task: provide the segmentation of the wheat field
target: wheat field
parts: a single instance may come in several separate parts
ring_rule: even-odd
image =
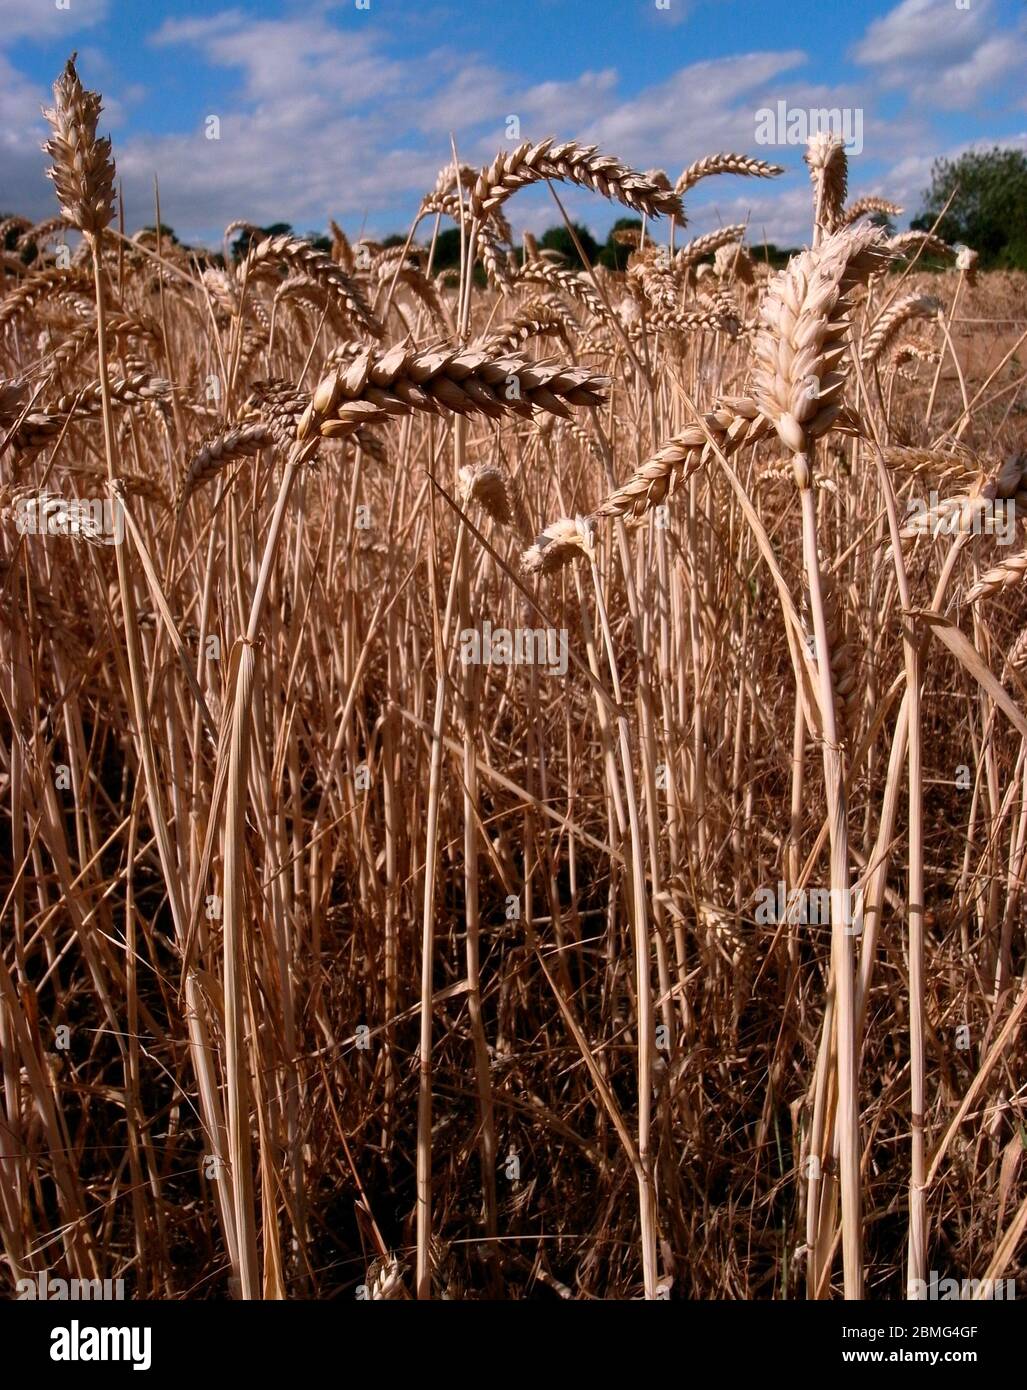
[[[810,244],[775,271],[739,225],[691,238],[688,199],[701,179],[774,179],[780,168],[738,153],[699,157],[676,178],[573,142],[512,145],[479,171],[449,151],[403,247],[352,240],[334,222],[332,250],[231,225],[245,254],[220,261],[120,224],[114,149],[98,133],[101,105],[70,63],[55,85],[48,150],[58,215],[44,225],[5,221],[0,320],[0,1053],[0,1282],[9,1296],[24,1277],[123,1278],[131,1298],[905,1299],[937,1271],[961,1281],[1024,1277],[1027,759],[1023,408],[1024,276],[979,272],[974,251],[876,225],[898,208],[849,194],[841,141],[810,140]],[[510,229],[517,191],[547,183],[554,202],[574,184],[635,214],[622,272],[560,258]],[[440,229],[461,234],[460,270],[433,269]]]

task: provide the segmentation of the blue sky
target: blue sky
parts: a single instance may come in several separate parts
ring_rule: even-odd
[[[0,0],[0,210],[42,218],[56,207],[43,173],[41,106],[68,53],[77,48],[82,80],[103,92],[130,229],[153,220],[153,175],[159,175],[163,218],[184,238],[215,244],[228,220],[290,221],[300,230],[323,229],[332,215],[354,234],[403,230],[449,154],[451,134],[463,162],[480,164],[508,145],[506,119],[516,114],[523,138],[587,139],[641,169],[664,167],[673,179],[692,159],[719,150],[746,152],[786,165],[787,175],[771,184],[739,179],[710,180],[688,206],[696,232],[726,221],[749,221],[752,237],[797,245],[808,237],[809,199],[801,146],[757,143],[758,111],[784,102],[789,112],[836,107],[859,115],[862,150],[850,155],[850,192],[889,195],[914,214],[934,156],[995,143],[1027,148],[1027,5],[1021,0],[868,0],[844,7],[805,0],[372,0],[364,10],[353,0],[244,0]],[[515,230],[545,228],[559,216],[546,192],[534,189],[509,204]],[[601,236],[621,210],[576,191],[566,200],[571,213]],[[218,117],[220,139],[206,139],[205,122]]]

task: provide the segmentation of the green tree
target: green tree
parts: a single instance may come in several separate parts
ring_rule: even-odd
[[[162,222],[159,225],[159,231],[162,242],[167,242],[176,245],[181,244],[172,227]],[[141,229],[145,232],[157,234],[158,229],[157,225],[151,224]]]
[[[989,151],[970,151],[953,160],[937,159],[932,167],[932,185],[924,192],[922,210],[910,225],[916,230],[930,230],[951,200],[937,227],[938,234],[951,243],[963,243],[977,251],[983,268],[997,267],[1027,269],[1027,157],[1022,151],[995,147]]]
[[[581,258],[570,233],[565,225],[558,225],[550,228],[545,231],[539,241],[540,248],[557,251],[564,256],[570,268],[577,270],[581,268]],[[600,246],[586,228],[579,224],[573,224],[575,233],[588,260],[590,266],[595,264],[601,250]]]
[[[440,230],[436,240],[433,262],[433,269],[434,273],[459,266],[460,262],[461,232],[459,227],[449,227]]]
[[[445,270],[459,269],[460,263],[461,233],[459,227],[448,227],[440,231],[435,242],[435,249],[432,264],[432,274],[436,275]],[[475,284],[482,288],[486,282],[485,273],[479,261],[474,268],[473,276]],[[404,244],[407,238],[403,238],[389,244]],[[429,239],[425,247],[432,245]]]
[[[768,242],[760,242],[750,246],[750,253],[754,261],[767,263],[772,269],[782,269],[797,252],[799,248],[780,248],[776,244]]]
[[[599,257],[600,264],[610,270],[621,271],[625,270],[632,250],[632,246],[620,244],[614,237],[614,232],[629,230],[641,232],[642,222],[638,218],[625,217],[615,221],[609,232],[607,240],[600,252]]]

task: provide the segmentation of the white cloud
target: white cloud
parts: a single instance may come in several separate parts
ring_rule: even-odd
[[[350,106],[375,101],[395,83],[410,77],[405,65],[385,60],[376,50],[374,34],[333,28],[321,15],[298,18],[255,20],[236,10],[201,20],[168,22],[156,33],[154,41],[163,46],[187,44],[200,46],[208,63],[244,71],[243,97],[248,101],[278,103],[306,94],[330,95]]]
[[[870,24],[854,51],[855,60],[871,69],[883,90],[903,91],[910,105],[925,105],[931,109],[967,110],[993,97],[1007,80],[1019,74],[1027,60],[1027,44],[1020,29],[1000,27],[992,0],[975,0],[965,9],[934,0],[903,0],[895,9]]]
[[[952,145],[933,154],[910,154],[898,161],[881,181],[880,191],[887,197],[903,203],[912,215],[917,211],[922,193],[930,187],[932,166],[937,158],[954,160],[971,149],[986,151],[995,147],[1020,149],[1027,152],[1027,131],[1010,136],[986,136]]]
[[[753,237],[798,245],[809,238],[809,193],[801,148],[756,145],[756,111],[783,100],[789,108],[861,108],[865,151],[850,163],[853,192],[880,191],[915,211],[929,171],[895,158],[897,152],[935,147],[930,118],[944,97],[933,89],[886,121],[873,109],[895,71],[932,43],[946,74],[945,99],[965,105],[974,91],[1000,83],[1020,38],[974,28],[970,44],[924,34],[924,0],[907,0],[868,28],[857,55],[874,70],[870,82],[832,86],[806,77],[811,62],[803,49],[749,52],[693,63],[628,94],[613,64],[560,80],[527,83],[517,72],[517,53],[487,57],[447,42],[398,57],[386,44],[389,31],[334,20],[323,0],[309,0],[272,18],[255,18],[240,6],[198,17],[167,20],[150,38],[166,63],[190,66],[204,113],[220,118],[220,140],[206,140],[201,114],[192,129],[133,135],[126,115],[141,116],[157,95],[119,78],[101,49],[83,51],[82,78],[105,92],[129,226],[153,220],[153,175],[159,175],[163,217],[186,239],[216,241],[228,220],[289,221],[302,230],[325,226],[329,215],[372,234],[402,229],[450,153],[451,132],[463,161],[486,164],[505,143],[507,116],[519,115],[522,138],[578,138],[643,169],[662,165],[673,179],[693,159],[720,149],[745,152],[786,165],[787,175],[774,183],[724,178],[701,184],[689,198],[689,235],[725,221],[750,221]],[[54,206],[38,148],[45,134],[37,112],[47,95],[15,70],[0,48],[0,185],[12,210],[43,216]],[[515,228],[549,226],[558,216],[547,188],[520,193],[509,209]],[[601,231],[621,212],[593,195],[567,186],[559,194],[571,216]],[[0,14],[13,12],[12,0],[0,0]],[[86,13],[101,13],[99,0]]]
[[[45,160],[40,148],[45,134],[40,108],[46,94],[17,71],[4,53],[0,50],[0,201],[0,213],[17,213],[38,220],[56,210],[51,186],[44,176]]]
[[[0,0],[0,42],[8,44],[17,39],[57,39],[63,34],[68,35],[69,43],[80,30],[93,25],[106,16],[110,0],[73,0],[69,7],[59,9],[53,0]]]
[[[900,4],[886,15],[871,22],[864,37],[856,47],[854,56],[861,63],[874,66],[907,64],[917,68],[947,59],[953,62],[995,28],[992,18],[992,0],[974,0],[968,9],[957,9],[955,4],[939,4],[939,0],[901,0]]]
[[[985,40],[963,61],[952,65],[944,74],[941,82],[931,82],[929,77],[917,88],[919,96],[927,96],[928,89],[939,106],[954,109],[969,109],[978,101],[997,90],[1006,78],[1021,73],[1027,61],[1027,44],[1016,35],[1004,34]]]
[[[572,79],[524,85],[514,73],[458,48],[442,48],[402,61],[385,56],[374,33],[332,26],[322,12],[254,22],[237,9],[197,19],[167,21],[154,37],[155,44],[196,49],[206,63],[238,74],[238,92],[231,77],[224,83],[220,141],[204,141],[202,131],[130,140],[119,145],[119,169],[130,197],[148,199],[153,170],[160,174],[164,214],[185,236],[210,231],[236,216],[263,222],[286,217],[299,226],[324,225],[329,213],[353,222],[366,215],[375,231],[398,226],[397,208],[411,209],[449,157],[451,131],[464,161],[485,163],[503,146],[507,116],[518,115],[523,138],[579,138],[644,168],[662,163],[674,177],[683,165],[714,148],[754,150],[755,112],[764,101],[790,91],[785,76],[806,58],[802,51],[746,54],[694,64],[628,98],[618,97],[619,76],[613,67],[584,72]],[[588,195],[569,192],[568,211],[606,226],[614,213]],[[555,215],[550,197],[544,191],[517,199],[516,215],[528,223]]]

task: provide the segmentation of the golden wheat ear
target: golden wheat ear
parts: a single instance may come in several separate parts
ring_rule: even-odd
[[[104,230],[113,219],[115,166],[109,138],[98,138],[96,131],[102,104],[100,94],[86,90],[79,79],[75,64],[76,54],[72,54],[62,74],[54,84],[54,106],[43,112],[54,133],[42,149],[53,160],[48,175],[53,181],[63,216],[72,225],[88,235],[94,235]]]
[[[754,393],[761,412],[772,422],[785,446],[795,454],[804,454],[810,442],[828,429],[838,416],[845,379],[840,367],[845,353],[852,293],[885,263],[886,247],[881,233],[873,227],[845,228],[824,239],[819,247],[796,256],[771,281],[760,310],[761,326],[754,345]]]

